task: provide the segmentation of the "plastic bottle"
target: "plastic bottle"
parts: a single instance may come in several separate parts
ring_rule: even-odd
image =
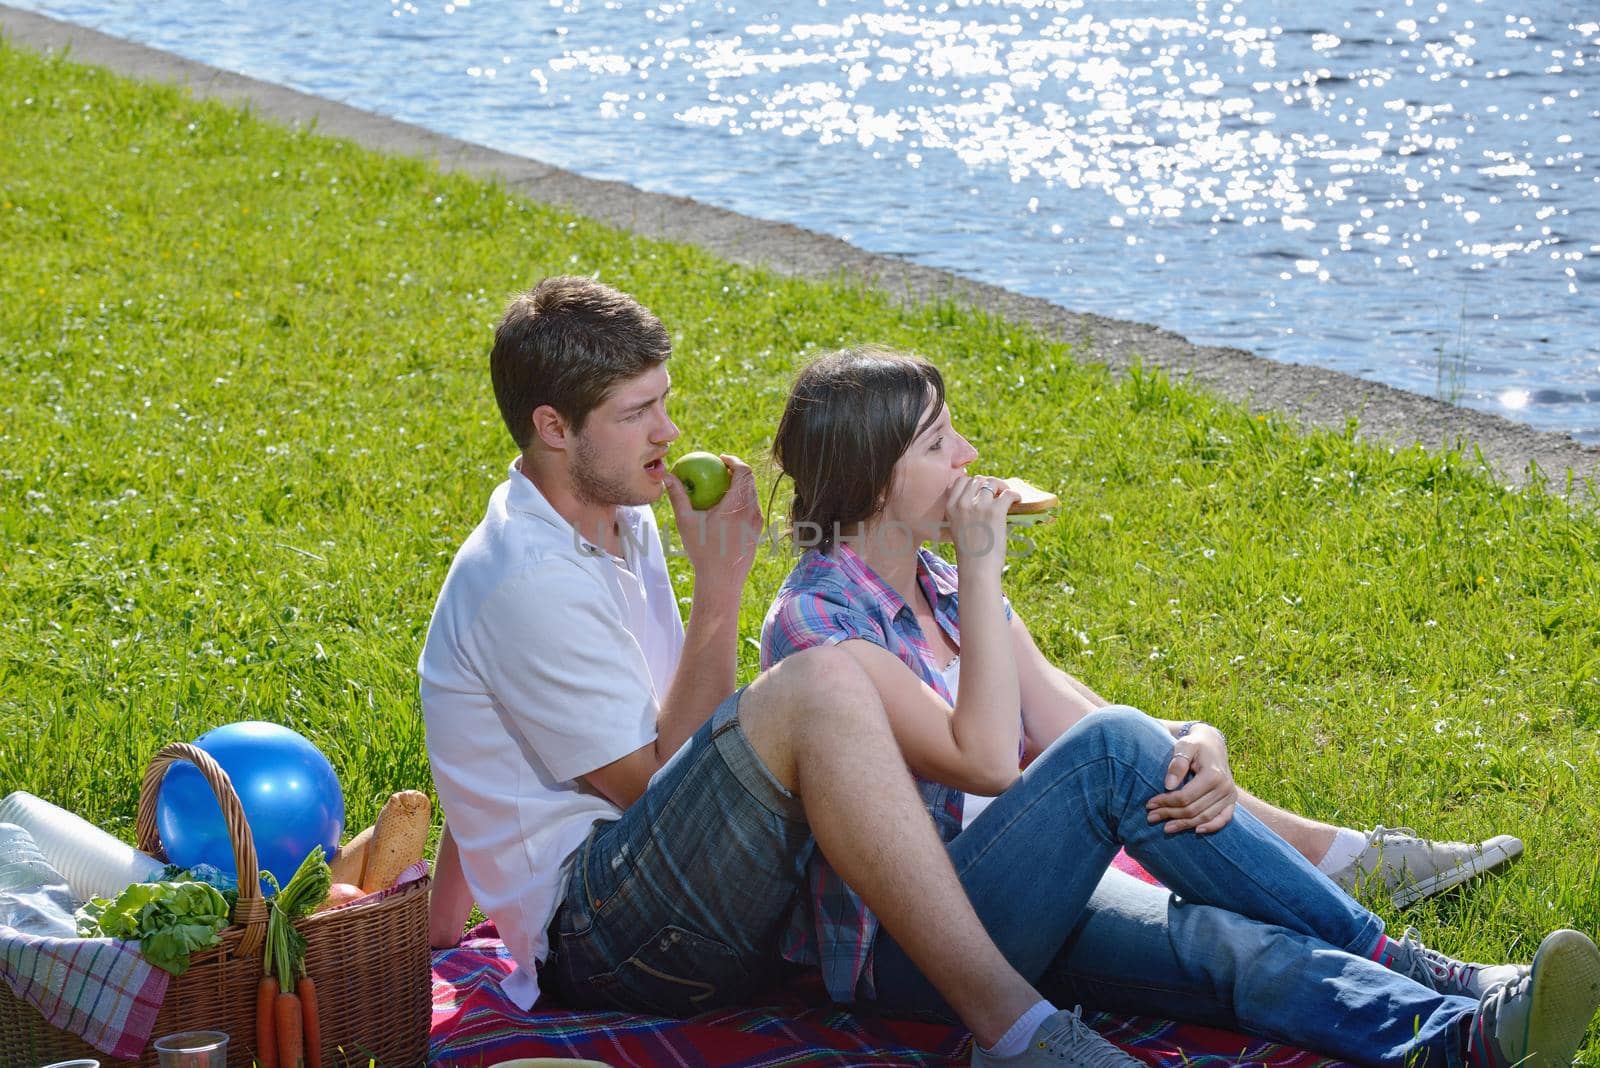
[[[0,801],[0,822],[15,824],[27,829],[48,864],[61,874],[74,895],[83,900],[93,897],[114,897],[131,883],[157,880],[164,868],[163,862],[130,846],[78,816],[24,791],[15,791]]]
[[[74,898],[63,876],[46,862],[27,830],[14,824],[0,822],[0,926],[10,927],[26,934],[60,938],[76,937],[75,911],[81,903]]]

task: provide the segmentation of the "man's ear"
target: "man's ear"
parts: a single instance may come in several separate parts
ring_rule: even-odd
[[[541,405],[532,412],[530,418],[536,436],[545,447],[554,450],[563,451],[568,447],[570,431],[567,421],[551,405]]]

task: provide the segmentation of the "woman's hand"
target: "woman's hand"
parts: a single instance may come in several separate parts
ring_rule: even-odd
[[[1164,784],[1167,792],[1154,796],[1147,803],[1148,820],[1151,824],[1165,822],[1164,831],[1169,835],[1192,829],[1198,834],[1210,834],[1225,827],[1232,820],[1239,793],[1228,763],[1226,743],[1219,731],[1205,724],[1196,724],[1192,731],[1176,741]]]
[[[947,518],[956,550],[957,566],[964,571],[987,565],[997,574],[1003,565],[1007,544],[1006,514],[1011,504],[1020,497],[999,478],[962,476],[948,491],[945,501]]]

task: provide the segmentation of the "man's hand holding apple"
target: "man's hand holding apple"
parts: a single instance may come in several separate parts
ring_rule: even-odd
[[[737,598],[751,569],[762,530],[763,519],[752,469],[734,456],[724,454],[719,457],[731,475],[730,486],[721,499],[707,509],[696,508],[679,474],[669,469],[666,479],[667,494],[672,507],[682,547],[695,573],[697,595],[712,588],[726,588]]]

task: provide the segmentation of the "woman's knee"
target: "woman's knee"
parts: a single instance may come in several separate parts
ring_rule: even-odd
[[[1136,762],[1140,759],[1154,759],[1165,761],[1169,759],[1173,743],[1170,733],[1161,723],[1136,708],[1123,705],[1112,705],[1089,714],[1074,727],[1072,734],[1081,733],[1081,743],[1093,744],[1110,755],[1118,756]]]

